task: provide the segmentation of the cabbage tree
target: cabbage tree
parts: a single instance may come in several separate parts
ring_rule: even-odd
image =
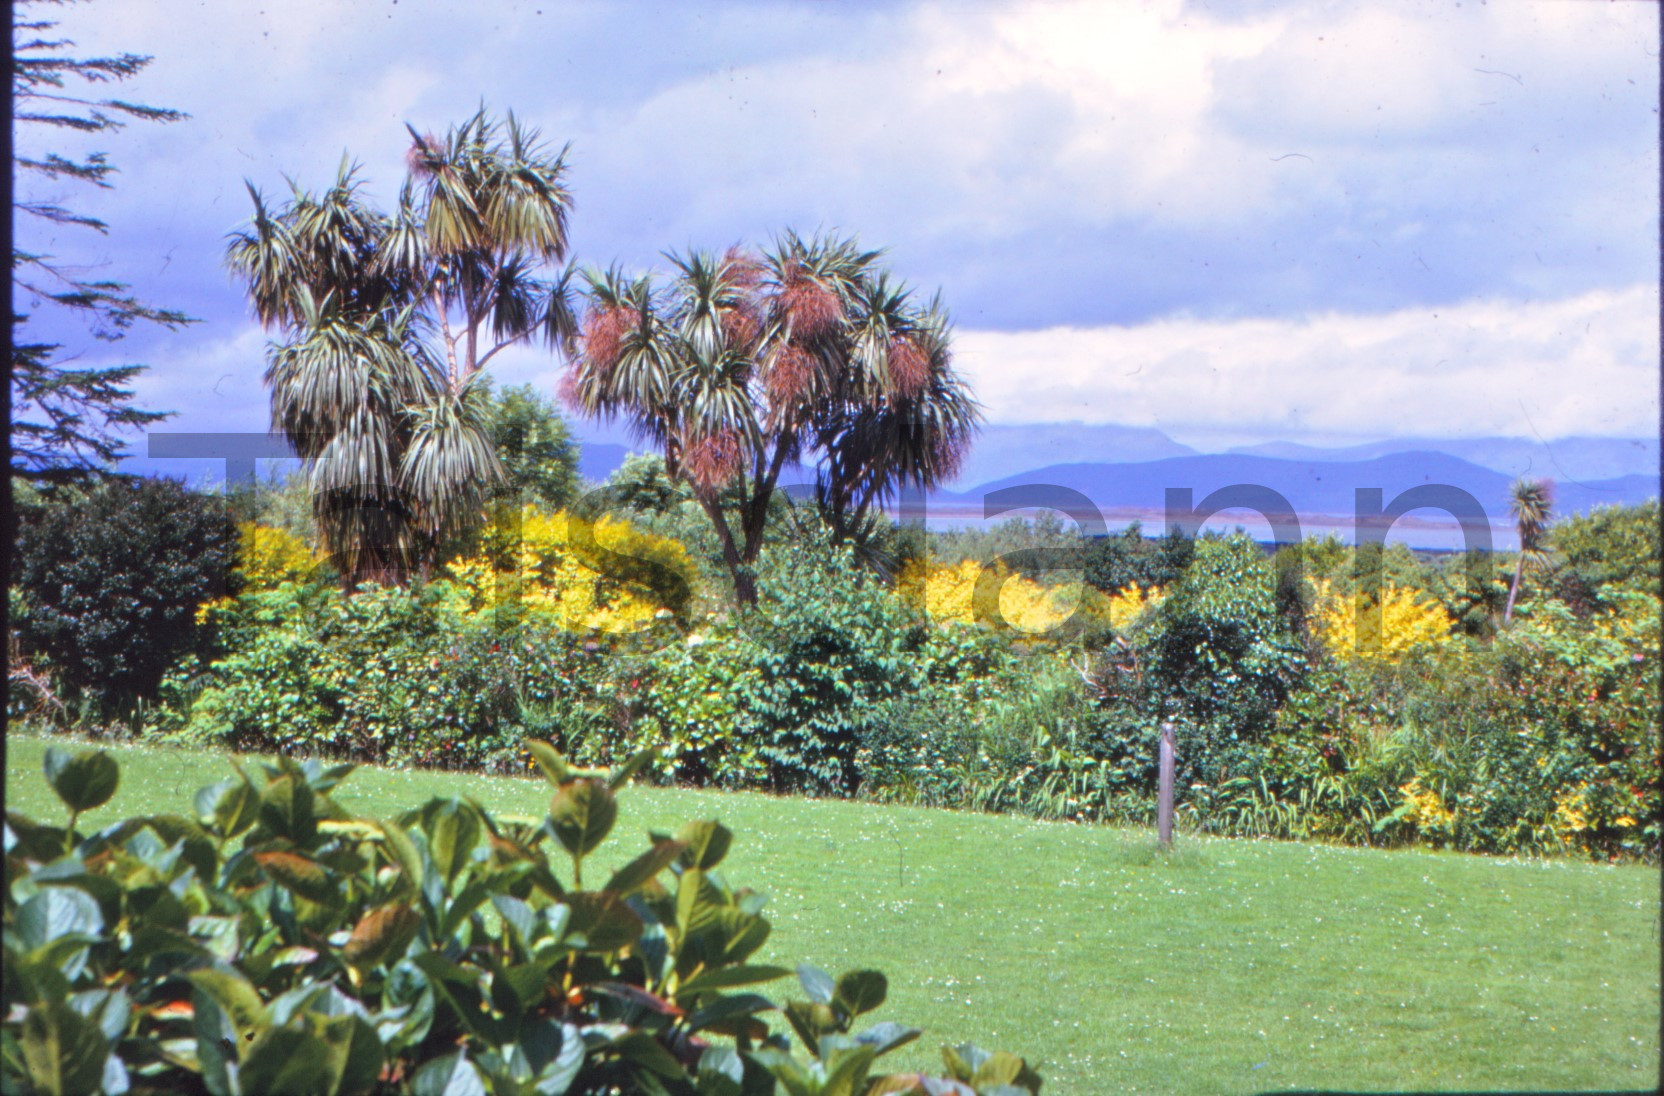
[[[620,419],[663,454],[668,474],[687,484],[714,526],[740,602],[756,600],[750,569],[762,545],[770,500],[788,463],[817,467],[819,499],[839,528],[852,529],[908,485],[929,489],[954,476],[976,428],[980,413],[968,386],[952,365],[950,322],[939,298],[922,305],[878,264],[879,252],[861,249],[854,239],[831,236],[805,239],[789,231],[770,249],[670,255],[674,271],[661,287],[649,276],[629,278],[616,269],[589,273],[584,313],[563,382],[563,397],[575,410],[593,418]]]
[[[284,203],[274,206],[250,183],[254,217],[229,238],[227,262],[246,287],[256,318],[277,336],[269,348],[265,381],[271,393],[272,423],[307,462],[319,530],[348,589],[363,581],[397,582],[431,565],[440,542],[479,521],[487,495],[504,477],[492,440],[488,385],[481,371],[505,347],[538,339],[557,345],[575,334],[567,269],[554,269],[566,256],[570,205],[563,151],[551,152],[511,114],[499,122],[482,109],[443,138],[411,132],[408,171],[395,211],[385,213],[364,200],[356,166],[344,159],[332,185],[318,194],[294,185]]]

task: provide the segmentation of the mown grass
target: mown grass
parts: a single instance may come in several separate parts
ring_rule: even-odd
[[[896,1055],[898,1064],[932,1064],[940,1042],[969,1040],[1022,1054],[1041,1066],[1050,1093],[1247,1093],[1295,1088],[1361,1091],[1651,1089],[1659,1083],[1659,876],[1657,868],[1181,837],[1177,855],[1158,854],[1148,832],[845,802],[635,787],[626,791],[606,867],[641,849],[646,831],[715,816],[737,832],[726,877],[770,894],[775,931],[761,957],[789,965],[803,959],[830,970],[875,966],[890,976],[891,998],[877,1016],[927,1028],[924,1041]],[[498,812],[541,815],[549,794],[540,781],[365,768],[344,783],[338,798],[355,811],[385,817],[437,795],[468,794]],[[88,825],[135,813],[187,809],[192,790],[229,772],[223,754],[111,746],[124,771],[121,789]],[[7,808],[46,819],[61,813],[39,773],[45,741],[13,736],[7,742]]]

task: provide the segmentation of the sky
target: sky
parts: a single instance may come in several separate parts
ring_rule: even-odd
[[[1360,3],[865,2],[829,0],[708,4],[534,0],[467,5],[407,0],[93,0],[54,11],[81,53],[131,51],[155,58],[119,95],[191,114],[172,126],[137,123],[97,141],[121,170],[112,190],[54,194],[110,221],[107,238],[76,231],[27,242],[132,284],[142,297],[200,319],[181,332],[137,331],[112,349],[81,338],[87,363],[149,362],[138,388],[146,406],[178,412],[166,430],[263,430],[265,334],[222,264],[225,236],[250,214],[245,180],[269,193],[328,184],[344,154],[360,162],[377,200],[396,198],[410,126],[440,133],[480,105],[512,110],[569,150],[573,256],[586,265],[663,268],[663,251],[767,240],[784,228],[854,231],[923,295],[939,289],[955,323],[955,356],[993,423],[1084,422],[1152,426],[1201,449],[1275,439],[1335,445],[1395,436],[1656,436],[1659,421],[1658,12],[1653,4],[1541,0]],[[493,362],[497,379],[553,390],[561,364],[541,349],[519,349]]]

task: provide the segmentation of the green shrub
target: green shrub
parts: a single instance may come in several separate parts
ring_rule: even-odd
[[[442,583],[414,589],[367,585],[349,597],[330,587],[285,583],[272,590],[249,594],[213,611],[224,654],[208,663],[187,663],[174,674],[176,696],[189,699],[188,713],[172,733],[246,750],[277,751],[443,767],[509,769],[524,765],[518,746],[528,722],[589,754],[579,720],[597,701],[604,663],[579,638],[558,629],[523,624],[498,630],[488,619],[467,623],[442,611],[446,598]],[[558,710],[566,724],[553,728],[539,717]]]
[[[630,678],[631,687],[639,688],[642,701],[634,745],[659,747],[658,774],[671,782],[730,787],[760,786],[768,779],[769,767],[761,753],[758,727],[744,701],[759,691],[758,653],[745,634],[715,618],[683,640],[670,642],[639,661],[639,677]]]
[[[1085,556],[1085,582],[1106,593],[1114,594],[1132,585],[1141,588],[1166,587],[1179,579],[1194,556],[1195,542],[1176,531],[1156,540],[1146,538],[1139,523],[1135,521],[1119,533],[1093,539],[1087,546]]]
[[[1657,498],[1636,506],[1601,506],[1583,515],[1573,515],[1553,523],[1549,540],[1559,563],[1549,581],[1558,596],[1582,615],[1595,610],[1599,593],[1610,584],[1660,594],[1660,512]]]
[[[21,594],[23,614],[12,624],[25,657],[44,656],[57,680],[108,712],[121,712],[135,702],[152,698],[167,668],[200,640],[196,615],[199,604],[226,592],[237,534],[222,498],[193,493],[176,480],[112,478],[88,493],[61,497],[28,512],[17,537],[13,582]]]
[[[921,658],[929,639],[929,626],[821,532],[796,543],[769,547],[759,571],[759,604],[745,621],[757,673],[744,679],[736,699],[758,724],[763,741],[759,751],[769,764],[770,782],[776,788],[849,794],[861,783],[855,760],[859,740],[886,700],[915,691],[928,671]]]
[[[1511,628],[1489,644],[1465,639],[1417,652],[1396,664],[1345,663],[1321,666],[1286,700],[1254,774],[1225,780],[1198,804],[1216,830],[1368,843],[1412,841],[1488,853],[1558,853],[1657,858],[1659,781],[1656,729],[1660,721],[1657,599],[1633,590],[1608,595],[1600,612],[1581,619],[1556,601],[1523,606]]]
[[[492,439],[507,475],[502,494],[516,504],[533,504],[551,513],[566,508],[577,498],[581,487],[578,446],[554,403],[529,385],[505,388],[491,397]]]
[[[1180,726],[1179,782],[1208,784],[1252,772],[1258,744],[1269,734],[1277,709],[1300,676],[1306,662],[1301,644],[1287,632],[1278,610],[1274,568],[1258,545],[1243,535],[1198,540],[1193,562],[1159,607],[1150,626],[1138,641],[1140,687],[1127,697],[1144,715],[1135,721],[1149,727],[1158,711]]]
[[[645,755],[613,771],[576,770],[541,743],[536,758],[555,793],[546,819],[497,818],[469,799],[434,799],[394,820],[350,817],[331,796],[351,767],[279,760],[198,791],[190,813],[132,817],[87,836],[74,828],[78,814],[110,800],[120,774],[106,753],[48,750],[45,774],[71,814],[67,827],[45,825],[8,811],[1,1078],[7,1091],[256,1094],[446,1093],[543,1094],[657,1093],[666,1096],[743,1096],[876,1093],[1038,1093],[1040,1077],[1019,1058],[966,1046],[942,1048],[951,1081],[883,1072],[875,1060],[922,1033],[889,1021],[854,1029],[888,994],[882,973],[854,969],[837,978],[805,965],[796,971],[805,998],[779,1002],[756,991],[791,972],[757,960],[770,931],[762,895],[729,885],[718,870],[733,838],[718,822],[691,822],[674,837],[653,834],[648,849],[597,885],[581,872],[615,825],[618,792]]]

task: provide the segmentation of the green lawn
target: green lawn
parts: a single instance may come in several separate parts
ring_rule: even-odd
[[[716,816],[737,832],[725,876],[770,894],[775,931],[761,957],[789,965],[803,959],[833,971],[871,965],[889,974],[892,995],[877,1017],[925,1027],[926,1037],[895,1060],[932,1063],[940,1042],[969,1040],[1022,1054],[1040,1066],[1051,1093],[1246,1093],[1278,1089],[1413,1090],[1651,1089],[1659,1083],[1659,873],[1654,868],[1182,837],[1178,856],[1158,857],[1146,832],[853,803],[636,787],[624,792],[611,860],[640,851],[644,832]],[[342,786],[342,805],[382,817],[440,794],[467,793],[497,812],[542,814],[548,789],[538,781],[364,769]],[[223,755],[112,747],[123,768],[122,788],[89,825],[133,813],[188,809],[191,791],[228,773]],[[7,807],[45,818],[60,814],[40,774],[44,740],[12,737],[7,741]]]

